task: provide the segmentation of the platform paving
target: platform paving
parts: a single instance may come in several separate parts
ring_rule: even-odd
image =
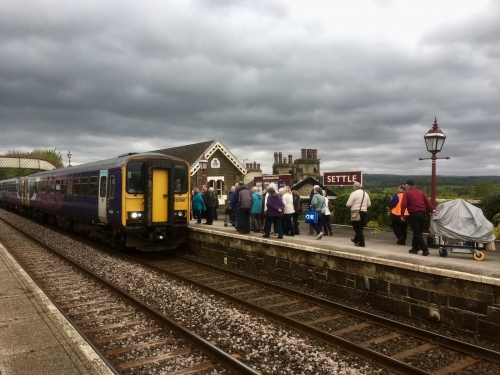
[[[46,375],[63,374],[68,375],[79,374],[99,375],[114,374],[86,341],[80,335],[3,246],[0,243],[0,375]]]
[[[356,258],[370,262],[388,265],[396,265],[400,267],[461,279],[483,282],[487,284],[500,285],[500,243],[496,241],[496,251],[482,250],[486,257],[481,261],[476,261],[471,254],[450,253],[447,257],[440,257],[437,249],[430,249],[430,254],[426,256],[411,254],[407,251],[411,248],[412,233],[409,233],[406,246],[397,245],[395,235],[389,231],[376,231],[365,228],[364,232],[365,236],[366,247],[364,248],[354,246],[350,239],[354,237],[354,232],[351,226],[332,225],[333,236],[323,236],[322,240],[317,240],[315,235],[309,235],[309,224],[300,223],[301,235],[279,239],[272,236],[268,239],[262,237],[262,233],[240,234],[231,226],[224,227],[224,220],[219,220],[210,225],[196,224],[196,220],[190,222],[190,228],[205,232],[222,233],[233,236],[245,236],[259,242],[278,241],[285,246],[298,247],[321,253],[326,252],[330,254],[348,258]]]

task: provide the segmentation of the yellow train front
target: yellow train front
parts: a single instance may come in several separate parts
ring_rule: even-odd
[[[1,186],[12,185],[11,192],[2,194],[2,203],[17,209],[31,217],[75,231],[122,249],[128,247],[143,251],[158,251],[176,248],[185,241],[190,209],[189,164],[183,160],[156,153],[143,153],[121,155],[115,158],[50,171],[40,172],[27,176],[0,182]]]

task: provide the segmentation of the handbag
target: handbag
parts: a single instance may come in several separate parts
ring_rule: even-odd
[[[307,211],[305,214],[305,223],[309,223],[309,224],[318,222],[318,215],[317,211]]]
[[[360,221],[361,219],[360,210],[352,210],[351,213],[351,221]],[[361,209],[365,194],[364,190],[362,200],[360,205],[360,209]]]

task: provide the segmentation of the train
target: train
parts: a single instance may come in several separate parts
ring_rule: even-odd
[[[157,153],[129,153],[110,159],[52,170],[34,173],[27,176],[11,178],[0,181],[0,206],[20,211],[27,216],[83,234],[119,249],[134,248],[140,251],[159,251],[175,249],[186,241],[186,233],[190,217],[190,165],[184,160]]]

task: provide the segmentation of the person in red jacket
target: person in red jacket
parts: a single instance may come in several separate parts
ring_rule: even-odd
[[[405,213],[406,208],[409,213],[409,223],[413,233],[412,243],[412,247],[409,251],[409,253],[418,254],[419,250],[422,250],[422,255],[425,256],[429,255],[429,251],[426,243],[422,236],[424,226],[426,207],[427,206],[432,214],[434,212],[434,208],[426,196],[422,191],[415,188],[415,184],[413,180],[406,180],[406,191],[403,195],[401,206],[401,212]],[[401,220],[405,221],[405,216],[401,216]]]

